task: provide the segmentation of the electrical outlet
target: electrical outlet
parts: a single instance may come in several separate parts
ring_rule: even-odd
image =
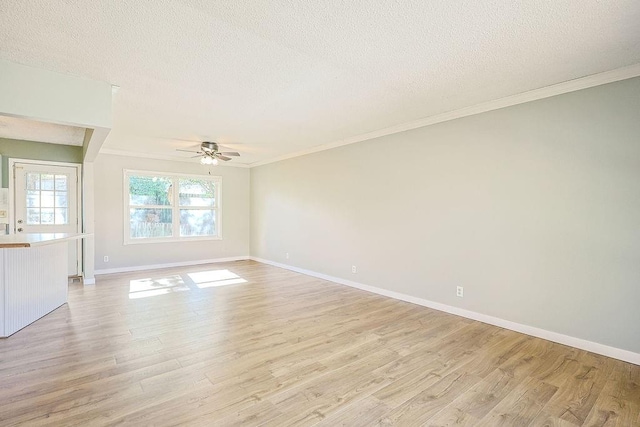
[[[109,262],[109,256],[104,256],[104,260],[105,264],[107,262]]]
[[[456,293],[457,297],[463,297],[463,287],[459,286],[457,286],[457,289]]]
[[[288,251],[285,255],[285,258],[288,259],[289,259],[289,255]]]
[[[352,266],[352,273],[356,274],[357,272],[357,268],[354,264],[354,266]]]

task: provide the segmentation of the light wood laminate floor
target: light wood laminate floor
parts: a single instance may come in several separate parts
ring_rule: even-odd
[[[640,367],[485,324],[250,261],[100,276],[95,286],[70,285],[69,303],[0,343],[0,425],[113,425],[299,426],[454,425],[485,426],[629,426],[640,425]]]

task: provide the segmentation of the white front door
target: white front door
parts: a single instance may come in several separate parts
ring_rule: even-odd
[[[78,166],[63,166],[44,164],[14,162],[14,227],[15,233],[79,233],[81,220],[78,216],[79,197],[78,192]],[[80,274],[80,240],[69,242],[69,258],[68,275],[73,276]]]

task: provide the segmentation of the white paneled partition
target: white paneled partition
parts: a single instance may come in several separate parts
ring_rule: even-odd
[[[0,337],[7,337],[30,324],[64,304],[67,300],[68,281],[67,276],[67,241],[39,246],[19,248],[4,248],[0,250]]]

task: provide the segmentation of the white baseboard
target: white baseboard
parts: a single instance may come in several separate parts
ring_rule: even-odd
[[[148,270],[177,267],[189,266],[213,263],[232,262],[232,261],[247,260],[251,258],[248,256],[239,256],[235,257],[230,257],[211,259],[189,261],[149,265],[135,266],[123,267],[97,270],[93,274],[99,275]]]
[[[95,278],[90,279],[88,278],[83,278],[82,281],[83,285],[95,285],[96,281]]]
[[[478,321],[547,340],[566,345],[627,362],[640,365],[640,354],[598,343],[534,327],[467,310],[388,290],[363,284],[356,282],[280,263],[252,256],[250,259],[259,262],[329,281],[377,294],[412,303]]]

